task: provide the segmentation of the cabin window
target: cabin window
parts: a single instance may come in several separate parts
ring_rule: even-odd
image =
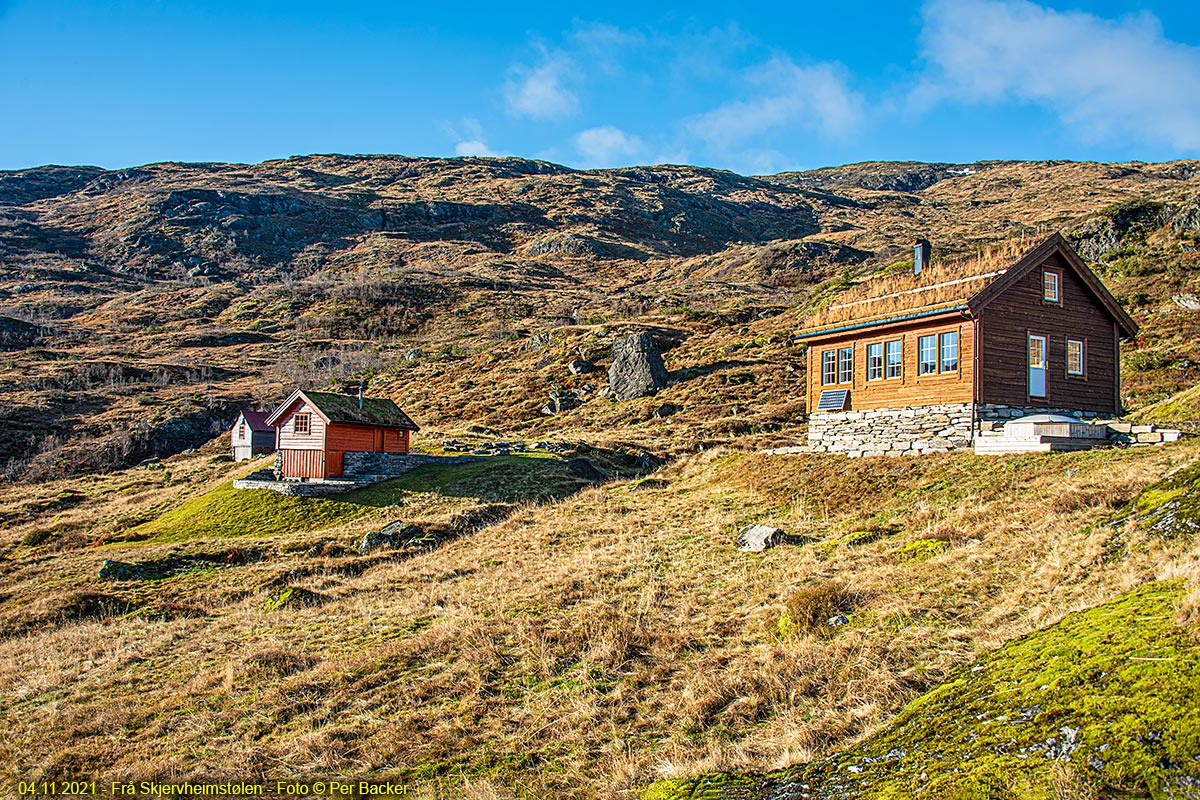
[[[944,373],[957,372],[959,363],[959,350],[958,331],[940,333],[940,371]]]
[[[853,374],[854,370],[853,365],[854,360],[853,355],[854,351],[852,347],[838,349],[838,383],[851,383],[853,380]]]
[[[294,432],[298,435],[306,435],[311,433],[311,414],[307,413],[295,414],[294,421]]]
[[[867,345],[867,380],[881,380],[884,376],[884,368],[883,343],[872,343]]]
[[[244,440],[246,437],[246,427],[245,423],[239,424],[238,435],[239,440]]]
[[[902,373],[902,340],[894,340],[886,343],[886,376],[888,379],[901,377]]]
[[[1068,375],[1077,376],[1083,376],[1085,373],[1085,345],[1084,340],[1066,339],[1066,367]]]
[[[1043,274],[1043,297],[1044,301],[1057,304],[1060,300],[1060,279],[1058,273],[1046,270]]]
[[[936,335],[930,335],[926,336],[921,336],[918,341],[919,358],[918,371],[918,375],[936,374],[937,370],[937,339]]]
[[[837,352],[832,350],[822,352],[822,385],[829,385],[836,384],[837,380]]]

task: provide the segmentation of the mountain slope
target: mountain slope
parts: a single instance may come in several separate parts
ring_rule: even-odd
[[[714,442],[712,414],[761,416],[734,425],[795,439],[799,419],[784,399],[800,394],[803,360],[784,343],[813,301],[907,258],[913,237],[931,237],[938,259],[1063,228],[1143,324],[1143,339],[1126,350],[1126,390],[1131,407],[1163,399],[1200,378],[1196,303],[1197,283],[1200,177],[1197,163],[1109,164],[990,162],[969,165],[865,164],[756,178],[691,167],[662,166],[586,172],[520,159],[422,159],[393,156],[307,156],[253,165],[158,164],[118,171],[55,167],[0,174],[0,315],[31,327],[0,363],[0,384],[10,401],[0,412],[0,464],[11,478],[40,480],[74,470],[95,471],[197,446],[225,426],[238,406],[270,406],[294,384],[356,388],[364,377],[399,401],[420,421],[456,433],[475,423],[520,431],[536,429],[547,393],[572,381],[556,360],[579,350],[602,360],[615,332],[649,326],[669,331],[675,373],[714,376],[728,401],[695,417],[688,408],[672,423],[688,442]],[[589,412],[554,426],[582,438],[604,436],[626,415],[588,401]],[[636,435],[634,445],[672,452],[674,437]],[[761,393],[729,362],[750,362],[749,373],[778,387]],[[559,346],[533,356],[546,334]],[[775,343],[764,353],[743,350],[753,342]],[[518,377],[507,365],[527,358]],[[794,371],[771,373],[780,362]]]

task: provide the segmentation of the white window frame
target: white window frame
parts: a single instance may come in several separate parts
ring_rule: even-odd
[[[296,435],[311,435],[312,431],[312,427],[311,420],[312,414],[307,412],[296,414],[293,419],[293,430]],[[304,429],[301,431],[301,420],[304,420]]]
[[[939,356],[938,345],[938,338],[937,334],[919,335],[918,342],[918,376],[936,375],[938,372]],[[932,343],[929,351],[932,355],[932,359],[928,361],[925,360],[926,347],[925,346],[926,342]],[[927,365],[932,367],[926,370]]]
[[[960,357],[959,338],[958,331],[947,331],[939,333],[937,343],[938,373],[958,373],[960,364]],[[953,367],[947,367],[946,362],[947,342],[953,341]]]
[[[854,346],[838,348],[838,384],[849,383],[853,383],[854,363]]]
[[[1086,378],[1086,351],[1087,353],[1086,339],[1068,338],[1066,340],[1066,362],[1065,369],[1068,376],[1074,378]],[[1077,345],[1079,352],[1079,367],[1077,371],[1071,369],[1071,353],[1072,345]]]
[[[885,342],[884,357],[885,379],[895,379],[902,378],[903,374],[903,339],[895,339]],[[892,370],[893,364],[891,357],[893,353],[893,346],[895,346],[896,361],[894,362],[895,370],[894,375]]]
[[[1042,284],[1043,298],[1043,302],[1056,304],[1061,303],[1062,290],[1061,283],[1061,276],[1057,271],[1049,270],[1044,270]]]
[[[837,349],[821,351],[821,368],[822,386],[837,385]]]
[[[867,372],[866,376],[868,381],[884,380],[884,341],[867,343],[866,350]]]

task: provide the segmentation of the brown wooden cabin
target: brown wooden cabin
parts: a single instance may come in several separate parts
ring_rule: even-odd
[[[275,452],[276,433],[274,427],[266,422],[270,413],[242,410],[231,429],[231,455],[234,461],[243,461],[254,457]]]
[[[297,389],[266,420],[277,430],[277,444],[280,455],[281,478],[339,478],[343,476],[343,456],[349,452],[408,453],[411,433],[418,431],[418,426],[390,399],[351,396],[324,392],[304,391]]]
[[[881,277],[848,292],[812,318],[796,338],[807,344],[807,400],[810,413],[941,407],[968,407],[972,426],[995,410],[1008,417],[1048,410],[1079,412],[1092,416],[1115,416],[1121,412],[1119,365],[1120,340],[1136,336],[1138,326],[1062,237],[1055,234],[1014,261],[992,256],[954,264],[928,265],[929,244],[918,242],[913,272]]]

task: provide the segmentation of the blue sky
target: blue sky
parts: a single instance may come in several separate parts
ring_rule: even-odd
[[[99,2],[0,0],[0,170],[54,163],[124,167],[159,161],[254,161],[311,153],[399,153],[409,155],[516,155],[584,167],[684,162],[756,174],[869,160],[971,161],[981,159],[1161,160],[1200,157],[1200,2],[1058,2],[1054,0],[928,0],[924,2],[690,3],[685,11],[658,11],[652,3],[413,4],[398,2]]]

